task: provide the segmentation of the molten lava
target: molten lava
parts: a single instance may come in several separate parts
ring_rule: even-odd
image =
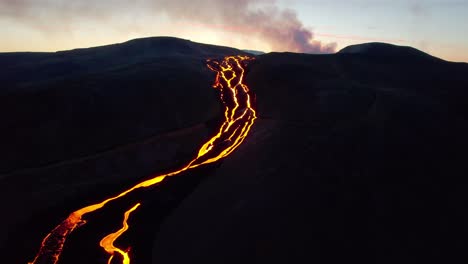
[[[108,260],[108,264],[111,264],[113,258],[115,253],[117,253],[121,255],[123,264],[130,264],[130,259],[128,254],[128,250],[127,252],[120,249],[114,246],[114,241],[124,233],[129,227],[127,222],[130,214],[137,209],[140,205],[140,203],[137,203],[137,204],[125,212],[124,217],[123,224],[122,228],[115,232],[110,234],[105,237],[100,241],[100,245],[107,253],[111,255]]]
[[[77,228],[85,224],[84,215],[98,210],[102,208],[108,203],[122,197],[135,190],[141,188],[145,188],[161,182],[167,177],[176,175],[189,169],[215,162],[231,154],[244,140],[248,134],[256,118],[256,112],[252,106],[251,93],[244,81],[244,68],[252,58],[247,56],[230,56],[225,58],[220,62],[216,60],[208,60],[207,63],[208,68],[217,73],[213,87],[220,90],[221,99],[225,107],[224,116],[225,119],[218,132],[201,147],[196,157],[186,165],[180,169],[170,173],[154,176],[120,193],[101,202],[84,207],[73,212],[44,238],[35,259],[28,264],[56,264],[62,252],[64,244],[69,234]],[[122,260],[124,264],[128,264],[130,260],[127,252],[121,250],[113,246],[113,242],[124,232],[128,229],[127,219],[130,213],[136,209],[139,203],[125,213],[124,218],[124,225],[122,229],[105,237],[100,244],[110,256],[109,263],[116,252],[122,256]]]

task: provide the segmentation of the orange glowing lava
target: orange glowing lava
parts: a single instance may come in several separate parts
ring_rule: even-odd
[[[244,81],[244,68],[249,61],[254,59],[247,56],[230,56],[224,58],[221,62],[214,60],[208,60],[207,63],[208,68],[217,73],[213,87],[220,90],[221,99],[225,107],[224,116],[225,119],[218,132],[201,147],[196,157],[186,165],[180,169],[170,173],[154,176],[149,179],[139,183],[115,196],[106,199],[101,202],[84,207],[73,212],[63,221],[50,232],[42,241],[39,251],[34,259],[30,264],[56,264],[62,252],[64,244],[69,234],[77,228],[85,224],[87,220],[83,220],[83,216],[87,214],[103,208],[107,203],[122,197],[137,189],[152,186],[163,181],[165,177],[173,176],[192,168],[215,162],[229,155],[244,141],[257,117],[256,112],[252,106],[251,97],[251,93]],[[123,251],[112,246],[114,241],[118,236],[112,239],[112,235],[105,244],[104,248],[108,253],[113,254],[118,251],[121,256]],[[124,222],[124,228],[126,225],[126,219],[132,210],[128,210]],[[123,256],[123,263],[127,264]],[[109,263],[112,259],[112,254]]]
[[[105,237],[100,241],[100,245],[107,253],[111,255],[108,260],[108,264],[111,264],[113,258],[116,253],[120,254],[122,258],[122,263],[125,264],[130,264],[130,258],[128,254],[128,251],[124,251],[114,246],[114,241],[124,233],[129,227],[127,222],[130,214],[137,209],[140,205],[140,203],[137,203],[137,204],[125,212],[124,215],[123,225],[122,228],[115,232],[110,234]]]

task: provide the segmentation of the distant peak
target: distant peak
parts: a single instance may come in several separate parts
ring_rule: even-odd
[[[252,50],[244,49],[245,50],[241,50],[243,51],[250,54],[255,55],[255,56],[265,54],[265,52],[256,50]]]
[[[176,37],[168,36],[152,36],[154,37],[149,37],[137,38],[133,39],[123,42],[124,43],[136,42],[155,41],[165,41],[184,42],[192,42],[188,39],[185,39]]]
[[[429,59],[439,59],[428,54],[422,51],[412,47],[408,46],[402,46],[386,43],[374,42],[366,43],[347,46],[339,51],[338,54],[354,54],[365,55],[375,57],[413,57]]]
[[[246,54],[238,49],[227,47],[200,43],[185,39],[175,37],[163,36],[158,36],[156,37],[148,37],[129,40],[121,43],[112,44],[101,46],[86,48],[81,48],[65,51],[59,51],[58,54],[65,54],[78,55],[87,54],[91,56],[93,54],[98,54],[98,56],[108,56],[110,53],[115,58],[143,57],[150,58],[165,56],[196,56],[211,57],[219,55]]]

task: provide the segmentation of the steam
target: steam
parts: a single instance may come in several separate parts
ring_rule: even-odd
[[[214,0],[188,1],[181,5],[179,1],[167,0],[160,0],[153,2],[157,5],[169,16],[174,20],[183,19],[211,24],[221,24],[240,29],[245,34],[253,35],[261,39],[269,44],[272,50],[277,51],[286,51],[310,53],[330,53],[335,51],[336,47],[336,43],[324,44],[314,39],[314,34],[310,29],[306,29],[293,10],[288,10],[280,9],[276,6],[274,1],[260,0],[239,0],[235,1],[223,0]]]
[[[335,43],[325,44],[315,39],[313,31],[305,27],[293,10],[279,8],[273,0],[190,0],[186,1],[164,0],[140,0],[131,2],[124,0],[77,0],[73,1],[59,0],[0,0],[0,17],[20,23],[49,34],[54,34],[72,30],[77,24],[92,21],[101,26],[122,15],[127,15],[131,14],[137,17],[141,14],[149,16],[166,16],[173,22],[199,23],[205,25],[221,25],[237,29],[236,33],[250,36],[268,44],[273,51],[285,51],[309,53],[333,53],[337,47]],[[146,25],[134,24],[133,28],[141,28]]]

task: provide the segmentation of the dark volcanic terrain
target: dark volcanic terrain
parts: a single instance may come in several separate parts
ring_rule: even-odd
[[[468,210],[466,150],[468,146],[468,64],[447,62],[411,48],[378,43],[349,46],[334,55],[314,55],[287,53],[270,53],[257,56],[247,69],[246,82],[255,93],[259,118],[242,146],[222,162],[186,173],[139,195],[145,205],[130,222],[131,228],[121,242],[124,247],[132,246],[135,263],[319,263],[365,262],[372,263],[466,263],[468,259]],[[173,38],[148,38],[109,46],[52,53],[0,53],[1,74],[0,106],[3,128],[0,133],[0,197],[4,214],[0,223],[0,246],[9,263],[22,263],[33,258],[42,237],[72,210],[115,193],[152,174],[177,168],[194,156],[197,149],[216,129],[222,117],[217,91],[210,88],[215,75],[205,67],[205,59],[244,53],[235,49],[200,44]],[[105,256],[98,247],[98,240],[92,242],[80,236],[97,233],[98,238],[119,226],[122,212],[131,203],[123,201],[104,218],[113,220],[109,228],[107,220],[79,231],[70,240],[70,251],[64,250],[63,263],[105,263]],[[73,251],[77,247],[84,248],[83,252]]]

